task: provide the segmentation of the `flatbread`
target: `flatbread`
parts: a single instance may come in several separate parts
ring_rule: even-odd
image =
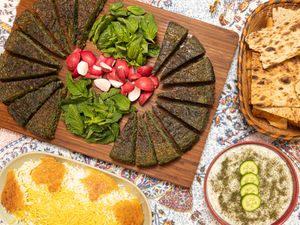
[[[300,14],[292,18],[288,18],[282,23],[269,28],[269,27],[253,32],[246,37],[246,41],[251,49],[260,53],[261,54],[260,59],[263,65],[263,68],[266,69],[270,67],[278,64],[294,57],[300,54]]]
[[[296,10],[289,9],[281,7],[277,7],[279,8],[273,8],[272,14],[273,16],[273,21],[275,25],[278,25],[285,21],[287,18],[291,18],[296,17],[300,14],[300,9]]]
[[[267,108],[255,107],[255,109],[256,109],[267,112],[274,115],[284,118],[288,119],[288,120],[293,122],[296,123],[300,122],[300,108],[290,108],[286,107],[274,108]]]
[[[286,61],[283,63],[268,69],[264,70],[259,60],[259,54],[253,51],[252,58],[252,70],[251,93],[251,104],[260,106],[261,107],[300,107],[300,57],[296,57]]]
[[[253,115],[256,117],[263,118],[267,120],[271,125],[280,129],[287,129],[288,124],[288,120],[279,116],[273,114],[275,108],[260,108],[254,107],[253,110]],[[268,112],[268,109],[270,109],[270,112]]]

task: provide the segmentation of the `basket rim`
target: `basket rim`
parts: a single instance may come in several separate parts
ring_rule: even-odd
[[[241,36],[239,43],[238,60],[237,76],[238,82],[238,95],[240,103],[240,109],[245,118],[247,124],[251,126],[258,132],[276,139],[291,140],[291,139],[296,140],[300,140],[300,134],[298,135],[290,135],[282,134],[278,132],[269,131],[265,129],[258,124],[255,123],[250,117],[248,113],[245,108],[245,104],[250,104],[244,102],[243,97],[242,89],[243,71],[242,73],[243,54],[245,54],[245,37],[246,37],[248,33],[249,25],[254,17],[263,10],[274,5],[287,4],[292,4],[290,5],[299,4],[300,6],[300,0],[270,0],[260,5],[250,14],[246,20],[244,27],[242,31]],[[271,125],[268,126],[272,127]]]

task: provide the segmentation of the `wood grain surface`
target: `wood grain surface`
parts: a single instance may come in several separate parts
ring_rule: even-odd
[[[69,133],[66,129],[64,123],[60,120],[56,134],[56,138],[49,143],[60,146],[72,151],[77,152],[99,159],[122,166],[153,177],[168,181],[184,187],[191,187],[205,144],[221,93],[238,43],[238,34],[212,25],[161,9],[132,0],[124,0],[123,2],[127,5],[133,4],[142,6],[148,13],[154,14],[159,27],[158,42],[161,43],[169,21],[174,21],[188,28],[191,34],[195,35],[203,44],[214,67],[216,78],[215,104],[212,108],[208,124],[204,132],[201,134],[199,142],[190,151],[186,153],[179,159],[164,166],[157,166],[145,169],[123,164],[112,160],[108,155],[113,145],[87,144],[84,140]],[[16,124],[8,114],[6,106],[2,104],[0,106],[0,126],[41,140]],[[30,8],[34,0],[22,0],[17,9],[18,14],[24,10]],[[156,99],[155,95],[147,105],[142,108],[138,107],[139,112],[149,109]],[[92,43],[88,43],[86,49],[91,50],[96,54],[101,54]],[[59,74],[60,78],[64,81],[67,70],[63,61],[64,67]],[[109,3],[114,2],[113,0],[108,0],[102,13],[106,13],[108,10]],[[125,117],[121,123],[122,127],[127,118]],[[154,58],[149,62],[154,64]],[[162,90],[161,86],[157,92]]]

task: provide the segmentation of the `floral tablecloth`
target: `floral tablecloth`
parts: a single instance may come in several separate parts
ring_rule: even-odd
[[[163,181],[155,179],[149,177],[108,163],[71,152],[66,149],[61,148],[0,128],[0,170],[11,160],[21,154],[32,151],[43,151],[65,156],[109,171],[122,176],[135,183],[144,193],[150,201],[153,215],[153,224],[157,225],[161,224],[165,225],[214,224],[218,224],[209,213],[204,201],[203,186],[203,182],[206,170],[213,158],[223,149],[232,144],[246,140],[255,140],[270,143],[280,148],[294,163],[295,167],[300,168],[300,143],[295,141],[288,142],[272,139],[255,132],[255,130],[247,125],[239,109],[239,102],[237,94],[237,77],[236,73],[237,65],[237,57],[235,56],[226,84],[224,88],[210,133],[191,189],[184,189]],[[205,21],[224,28],[233,30],[240,33],[246,18],[257,6],[266,1],[256,0],[146,0],[140,0],[146,3],[197,19]],[[9,34],[10,28],[14,20],[16,7],[19,1],[17,0],[0,0],[0,52],[3,52],[3,46]],[[298,204],[290,219],[284,224],[295,225],[300,224],[300,204]]]

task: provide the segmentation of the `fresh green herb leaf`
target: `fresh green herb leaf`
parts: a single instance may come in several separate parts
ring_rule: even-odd
[[[153,57],[158,57],[160,51],[160,47],[158,45],[154,44],[150,44],[148,50],[148,56]]]
[[[155,21],[154,15],[150,14],[149,14],[142,17],[141,22],[141,27],[143,31],[143,33],[146,39],[154,43],[154,38],[156,37],[158,30],[157,25]]]
[[[126,111],[127,112],[130,108],[131,103],[130,102],[128,98],[120,94],[118,94],[114,96],[110,99],[114,100],[116,105],[118,109],[122,111]]]
[[[128,6],[127,9],[128,11],[135,15],[140,16],[145,14],[145,10],[142,8],[138,6]]]
[[[82,119],[76,105],[71,104],[69,105],[68,105],[66,113],[64,115],[65,120],[67,127],[67,129],[71,131],[74,134],[78,135],[82,135],[84,131],[84,127]]]
[[[142,40],[142,37],[138,37],[137,39],[131,42],[128,48],[127,57],[128,55],[129,59],[136,59],[138,57],[140,50],[140,44]]]
[[[108,92],[104,92],[100,94],[100,98],[104,101],[107,99],[108,99],[120,93],[120,89],[114,88],[110,89]]]
[[[111,12],[112,11],[115,11],[119,9],[123,8],[124,5],[122,4],[124,3],[118,2],[111,4],[109,8]]]

